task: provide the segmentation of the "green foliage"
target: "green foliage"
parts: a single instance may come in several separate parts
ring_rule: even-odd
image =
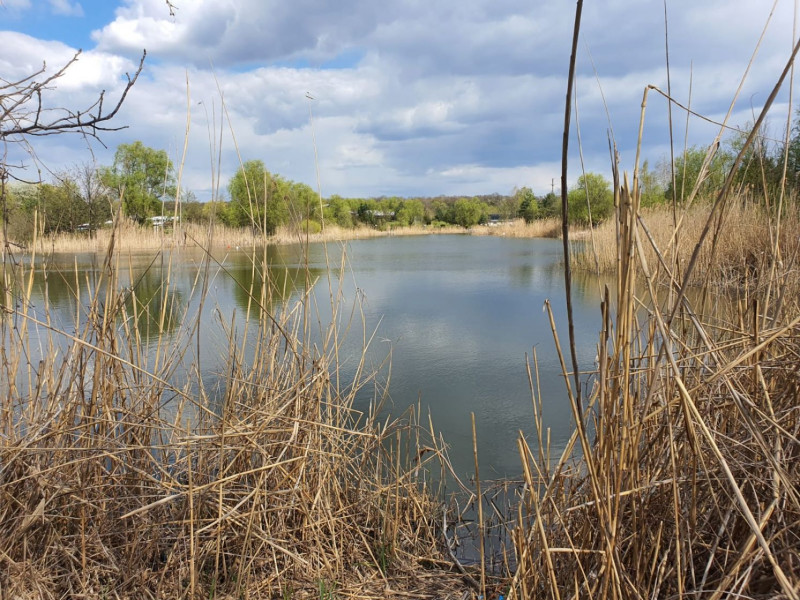
[[[337,586],[335,582],[329,582],[324,579],[318,579],[319,600],[335,600],[339,596],[336,592]]]
[[[36,186],[24,185],[26,186],[5,186],[6,194],[2,217],[6,228],[6,232],[10,239],[18,243],[31,241],[34,231],[34,213],[36,206]]]
[[[693,190],[697,188],[697,196],[702,198],[711,196],[722,187],[730,162],[730,155],[724,152],[715,152],[709,161],[707,158],[708,148],[693,146],[680,155],[675,161],[675,177],[674,190],[671,173],[666,188],[666,198],[671,201],[674,197],[680,203],[686,201],[690,196]]]
[[[771,142],[765,128],[757,133],[752,143],[745,152],[735,174],[733,182],[735,188],[757,198],[764,198],[768,195],[779,190],[783,176],[784,154],[784,143]],[[748,124],[743,131],[736,134],[725,144],[730,165],[742,149],[747,138],[745,131],[750,130],[752,126]],[[791,147],[800,141],[791,140],[789,144],[789,165],[795,152]]]
[[[523,187],[515,190],[513,197],[517,206],[517,209],[513,216],[520,216],[524,219],[526,223],[530,223],[540,217],[540,211],[538,202],[532,190],[528,187]]]
[[[88,210],[86,205],[82,200],[78,188],[71,180],[66,179],[56,184],[39,184],[38,189],[38,205],[40,217],[44,233],[72,232],[76,230],[79,225],[85,222],[88,217]]]
[[[658,175],[655,171],[649,169],[649,161],[644,161],[639,173],[639,178],[641,206],[646,207],[656,206],[665,202],[665,190]]]
[[[320,216],[320,203],[318,194],[307,184],[288,181],[279,177],[275,177],[278,190],[286,200],[289,210],[291,223],[298,229],[302,229],[301,223],[308,219],[319,220]]]
[[[287,182],[278,176],[274,176],[269,173],[261,160],[249,160],[242,165],[229,183],[228,188],[230,196],[230,212],[222,221],[231,226],[250,226],[266,235],[273,235],[279,225],[287,222],[289,214],[285,196],[286,192]]]
[[[540,218],[544,218],[561,217],[561,206],[562,204],[560,196],[552,192],[550,192],[542,198],[539,204],[539,214]]]
[[[433,221],[448,223],[455,223],[454,204],[449,204],[441,200],[434,200],[431,205],[431,209],[433,214]]]
[[[161,202],[176,197],[174,168],[165,151],[152,149],[137,141],[132,144],[121,144],[117,149],[112,167],[102,169],[100,175],[102,182],[122,199],[124,214],[140,223],[144,222],[149,217],[161,213]]]
[[[351,205],[349,201],[337,195],[332,195],[324,209],[324,215],[327,222],[331,222],[341,227],[348,228],[352,228],[355,224],[353,218]]]
[[[422,202],[416,199],[411,199],[402,203],[399,209],[396,213],[396,219],[400,225],[405,226],[422,223],[425,217],[425,208]]]
[[[314,234],[320,233],[322,229],[321,224],[314,220],[302,220],[299,225],[299,231],[303,233]]]
[[[488,211],[486,204],[475,198],[459,198],[454,205],[454,216],[455,224],[459,225],[465,228],[469,228],[487,221]]]
[[[569,192],[569,218],[571,222],[583,225],[594,225],[608,218],[613,212],[613,193],[611,189],[611,185],[602,175],[589,172],[579,177],[576,187]]]

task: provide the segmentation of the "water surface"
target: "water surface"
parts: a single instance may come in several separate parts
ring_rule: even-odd
[[[568,347],[560,241],[450,235],[376,238],[326,246],[312,244],[306,256],[302,246],[279,246],[257,251],[256,266],[265,255],[276,292],[271,309],[296,296],[306,283],[306,263],[317,299],[314,320],[323,324],[330,319],[329,285],[336,289],[340,282],[344,298],[339,314],[347,315],[353,303],[361,299],[368,334],[375,333],[368,357],[375,366],[391,353],[391,371],[388,410],[397,415],[418,401],[448,442],[453,465],[463,478],[473,474],[471,412],[476,416],[482,479],[520,474],[517,440],[520,431],[533,442],[535,429],[526,360],[536,350],[546,426],[550,428],[553,451],[560,450],[574,427],[548,318],[543,308],[546,300],[550,300],[564,349]],[[240,334],[248,313],[249,289],[260,281],[251,251],[227,249],[214,251],[214,259],[206,267],[202,250],[176,250],[173,255],[123,255],[120,260],[120,286],[135,287],[137,299],[147,308],[148,317],[139,321],[138,332],[145,347],[166,343],[177,348],[186,344],[192,333],[184,327],[202,308],[200,334],[202,343],[191,343],[185,361],[199,360],[206,386],[217,383],[228,347],[224,324]],[[68,332],[75,329],[75,315],[80,313],[73,290],[80,289],[84,301],[97,278],[103,259],[92,254],[51,257],[46,279],[40,271],[35,282],[33,313],[41,316],[48,303],[54,324]],[[592,277],[578,277],[573,288],[579,362],[584,370],[593,367],[600,319],[598,282]],[[341,347],[342,378],[350,377],[362,348],[363,333],[358,322]],[[358,409],[367,410],[375,394],[367,389],[357,398]],[[168,276],[171,293],[166,304],[159,297]],[[339,266],[343,248],[346,253],[344,275],[339,282]],[[328,280],[328,265],[335,275]]]

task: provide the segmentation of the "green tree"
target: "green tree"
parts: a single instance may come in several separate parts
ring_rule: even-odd
[[[103,182],[100,169],[93,163],[87,162],[72,167],[70,176],[77,186],[81,197],[86,206],[87,216],[85,222],[89,224],[91,234],[93,237],[95,232],[105,221],[112,219],[112,200],[109,188]]]
[[[613,195],[610,184],[602,175],[589,172],[579,177],[576,187],[569,192],[569,218],[571,222],[587,225],[593,225],[603,221],[613,213]]]
[[[439,199],[437,199],[432,202],[431,207],[433,215],[433,219],[440,222],[455,224],[455,216],[453,203],[449,203]]]
[[[688,199],[693,189],[697,188],[697,196],[703,198],[712,195],[722,187],[730,161],[730,155],[724,152],[714,152],[710,160],[707,160],[708,148],[694,146],[689,148],[675,160],[674,173],[674,190],[671,173],[668,181],[665,195],[668,200],[675,198],[681,203]]]
[[[736,188],[749,194],[754,198],[766,200],[767,196],[779,190],[783,176],[784,152],[784,143],[771,141],[765,126],[763,126],[745,152],[734,176],[734,184]],[[728,157],[726,172],[736,156],[740,153],[753,125],[749,124],[742,131],[737,133],[727,141],[725,147]],[[792,157],[791,141],[788,154]],[[787,177],[789,172],[787,168]]]
[[[561,197],[553,192],[549,192],[543,197],[539,203],[539,212],[540,218],[544,218],[561,217]]]
[[[18,243],[30,241],[33,237],[34,229],[34,215],[37,204],[37,191],[34,185],[24,184],[26,185],[6,185],[3,209],[3,228],[9,239]]]
[[[290,218],[291,223],[294,228],[305,232],[306,226],[300,226],[306,221],[319,221],[319,211],[320,207],[319,196],[316,191],[307,184],[288,181],[276,176],[275,181],[278,193],[282,193],[284,197],[288,202]]]
[[[663,204],[665,200],[665,191],[657,172],[649,169],[649,162],[645,160],[639,172],[640,198],[641,207],[651,207],[659,204]]]
[[[515,190],[513,196],[518,207],[514,216],[520,216],[524,219],[526,223],[530,223],[540,216],[539,206],[536,198],[532,190],[528,187],[523,187]]]
[[[44,233],[70,232],[76,230],[79,225],[85,223],[88,216],[88,210],[80,195],[78,188],[74,181],[66,178],[55,184],[39,184],[38,189],[38,207]]]
[[[455,223],[465,228],[469,228],[486,221],[488,213],[487,205],[476,198],[459,198],[454,205],[454,211]]]
[[[230,211],[229,224],[236,226],[251,226],[266,235],[274,234],[278,226],[287,222],[289,214],[285,195],[286,189],[285,182],[280,178],[269,173],[261,160],[251,160],[244,163],[231,180],[228,186],[230,197]]]
[[[324,208],[324,215],[327,222],[334,223],[341,227],[348,228],[352,228],[354,224],[353,216],[350,202],[344,198],[338,195],[333,195],[328,200],[327,204]]]
[[[425,217],[425,208],[422,202],[416,198],[411,200],[406,200],[399,209],[396,214],[396,219],[400,225],[405,226],[422,223]]]
[[[121,144],[117,149],[112,167],[104,169],[101,173],[102,182],[121,197],[124,214],[140,223],[144,222],[148,217],[161,213],[161,202],[176,197],[175,176],[173,166],[166,152],[145,146],[142,142],[137,141],[132,144]]]

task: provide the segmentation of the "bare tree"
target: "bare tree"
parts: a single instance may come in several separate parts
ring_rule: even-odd
[[[43,136],[60,134],[70,132],[78,132],[99,140],[98,133],[106,131],[117,131],[126,127],[112,127],[107,124],[119,111],[129,91],[135,83],[143,68],[146,52],[144,52],[134,75],[126,74],[127,84],[116,102],[107,110],[105,94],[103,89],[93,104],[81,110],[66,108],[47,108],[43,101],[45,93],[54,89],[55,84],[78,59],[81,53],[80,49],[60,70],[37,81],[37,77],[45,75],[46,64],[38,71],[18,81],[10,82],[0,79],[0,141],[7,142],[21,141],[23,136]]]
[[[145,50],[134,74],[126,74],[127,84],[114,102],[108,103],[104,89],[92,104],[80,109],[47,106],[46,96],[55,89],[59,79],[79,60],[80,49],[68,62],[55,72],[48,75],[46,65],[34,73],[15,81],[8,81],[0,77],[0,176],[0,205],[3,234],[3,253],[9,249],[9,241],[7,235],[7,184],[10,179],[20,180],[10,174],[12,166],[8,164],[8,145],[21,145],[30,156],[35,156],[33,148],[29,142],[29,138],[74,133],[102,142],[99,136],[102,132],[119,131],[127,126],[111,126],[110,122],[117,114],[142,71],[146,54]],[[24,163],[13,167],[17,169],[25,169]]]

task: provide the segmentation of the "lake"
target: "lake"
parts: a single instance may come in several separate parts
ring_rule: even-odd
[[[520,430],[533,441],[535,433],[530,389],[525,362],[535,348],[538,358],[545,425],[551,429],[551,447],[555,453],[563,447],[574,426],[544,302],[550,299],[563,348],[568,348],[561,243],[557,240],[480,237],[464,235],[431,235],[353,240],[344,245],[346,253],[340,315],[349,315],[353,303],[361,299],[367,335],[375,334],[367,357],[376,366],[392,353],[388,409],[395,416],[419,401],[450,447],[450,457],[459,476],[468,477],[474,472],[470,413],[476,413],[482,479],[519,475],[520,469],[516,440]],[[206,272],[202,250],[173,250],[170,269],[167,255],[122,255],[120,259],[121,286],[135,286],[139,299],[157,298],[168,272],[175,306],[163,321],[163,339],[176,346],[188,340],[182,317],[198,314],[202,286],[208,289],[201,317],[202,344],[192,344],[185,361],[198,359],[206,386],[216,384],[228,350],[224,323],[240,332],[247,312],[248,288],[254,279],[252,253],[234,249],[216,249]],[[338,286],[343,245],[330,243],[326,246],[312,244],[306,257],[302,246],[271,246],[265,251],[274,282],[283,292],[276,304],[294,298],[305,285],[305,265],[307,261],[317,299],[313,325],[330,321],[329,285]],[[80,286],[84,299],[96,279],[104,257],[89,254],[49,257],[47,279],[37,272],[31,313],[42,319],[47,303],[55,326],[73,333],[78,310],[73,290]],[[600,319],[598,279],[583,275],[576,278],[573,297],[579,363],[585,371],[594,367]],[[341,347],[342,378],[350,376],[361,350],[364,332],[359,317]],[[163,306],[158,301],[149,305],[150,317],[139,324],[144,347],[155,344]],[[356,409],[367,410],[375,392],[367,389],[357,398]],[[329,282],[326,264],[331,264],[334,279]]]

